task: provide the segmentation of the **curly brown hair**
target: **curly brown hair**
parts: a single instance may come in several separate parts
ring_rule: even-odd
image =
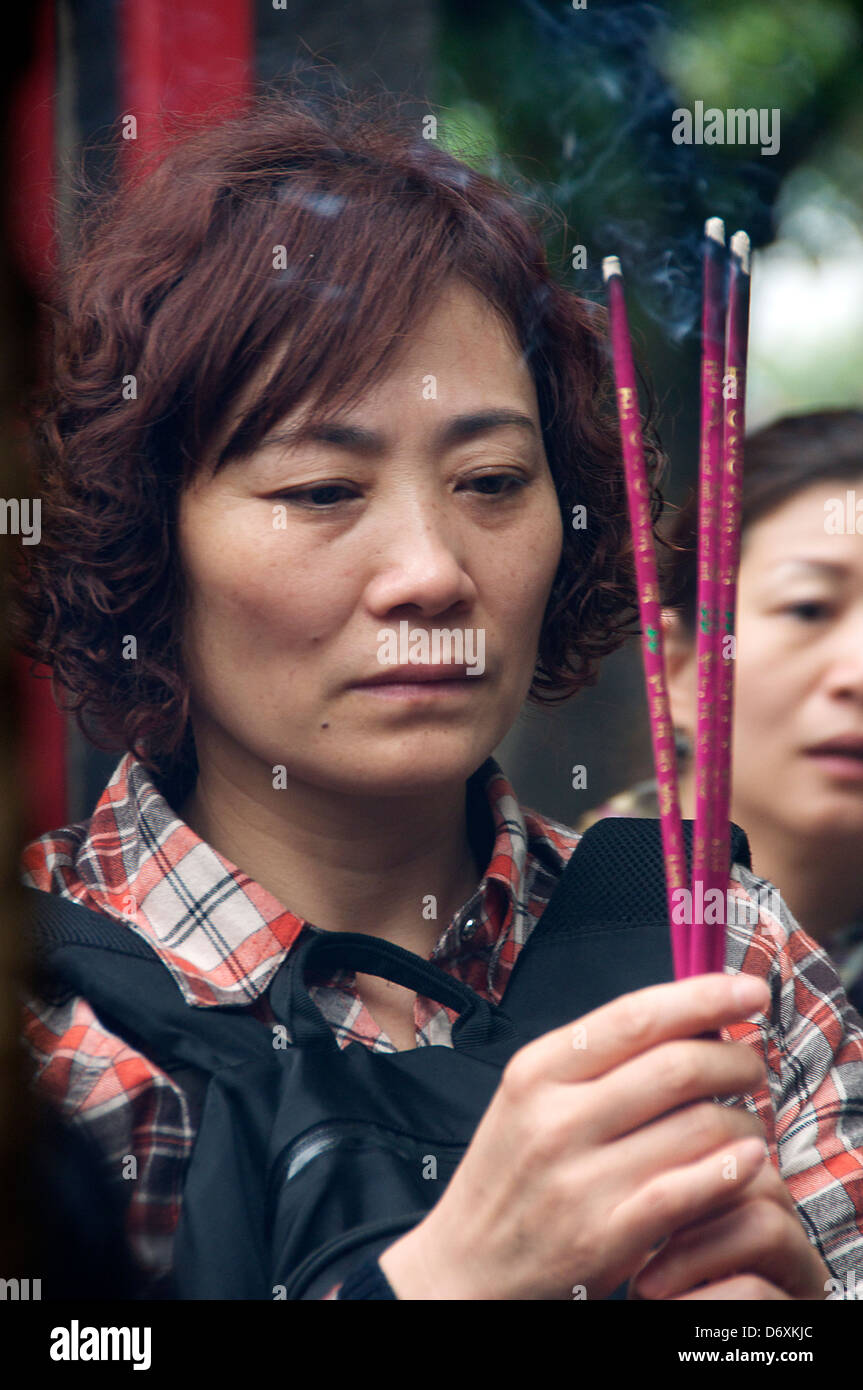
[[[421,133],[394,96],[281,92],[211,127],[178,133],[129,180],[92,200],[57,282],[52,308],[52,363],[49,387],[32,403],[33,438],[42,504],[42,541],[24,548],[9,597],[13,640],[28,656],[52,669],[55,695],[97,746],[126,748],[163,780],[196,767],[180,633],[186,594],[176,543],[177,502],[264,360],[278,358],[278,368],[219,447],[218,462],[247,453],[301,400],[315,410],[353,401],[383,376],[400,339],[453,273],[464,278],[511,323],[535,381],[544,442],[564,521],[563,551],[545,614],[529,700],[550,705],[597,681],[599,660],[619,647],[637,621],[631,541],[603,310],[555,282],[548,267],[540,225],[552,209],[470,167]],[[663,507],[658,481],[664,463],[647,421],[653,523]],[[122,659],[123,639],[137,637],[138,659]],[[569,524],[576,504],[586,506],[587,528]],[[274,247],[287,248],[286,268],[275,269]]]

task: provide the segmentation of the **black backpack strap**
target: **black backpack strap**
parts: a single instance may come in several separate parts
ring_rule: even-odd
[[[664,860],[660,821],[655,818],[606,817],[594,823],[581,838],[536,928],[539,934],[641,924],[644,920],[668,919]],[[751,857],[747,836],[740,827],[731,821],[729,866],[739,862],[751,870]],[[688,881],[692,872],[693,820],[682,821]]]
[[[416,954],[393,943],[360,933],[334,932],[315,929],[276,973],[270,989],[270,1004],[276,1018],[285,1024],[292,1039],[299,1046],[339,1050],[331,1027],[309,995],[306,984],[307,974],[322,969],[326,974],[334,967],[353,969],[385,978],[456,1010],[460,1016],[453,1023],[452,1036],[454,1046],[465,1050],[512,1038],[515,1032],[509,1019],[499,1013],[489,1001],[454,976]]]
[[[605,817],[584,833],[514,968],[502,1005],[522,1038],[531,1038],[580,1016],[623,993],[674,978],[671,951],[660,821],[652,818]],[[137,933],[108,917],[58,895],[26,888],[32,907],[32,933],[38,989],[46,999],[57,1001],[76,992],[85,996],[110,1028],[168,1070],[212,1071],[221,1065],[261,1054],[261,1025],[241,1010],[190,1009],[156,952]],[[352,934],[315,934],[301,953],[303,967],[319,954],[337,957],[340,947],[381,956],[380,974],[390,974],[392,965],[426,972],[410,986],[436,996],[432,975],[452,992],[456,983],[434,966],[397,947]],[[740,826],[730,823],[730,862],[752,867],[748,842]],[[303,1002],[309,1027],[320,1021],[302,986],[304,970],[291,969],[295,1009]],[[688,868],[691,872],[693,821],[682,822]],[[225,1012],[236,1014],[229,1031],[219,1019]],[[363,959],[362,968],[378,973],[373,961]],[[464,1000],[444,999],[458,1008]]]
[[[29,936],[40,987],[48,992],[44,995],[52,1002],[60,1002],[74,993],[74,987],[52,971],[51,960],[65,946],[97,947],[141,959],[159,960],[157,954],[141,937],[106,914],[92,910],[63,896],[24,886],[23,890],[30,909]]]
[[[574,1020],[622,994],[674,979],[660,820],[653,818],[607,817],[596,822],[583,834],[534,930],[516,963],[501,1005],[524,1037],[533,1037]],[[744,830],[731,822],[730,862],[752,867],[748,843]],[[682,822],[688,873],[691,873],[693,821]]]
[[[266,1055],[271,1047],[271,1033],[242,1008],[196,1008],[189,1006],[157,952],[134,931],[112,918],[59,895],[24,886],[30,910],[28,923],[33,963],[33,984],[41,999],[57,1005],[77,995],[85,998],[107,1029],[141,1052],[175,1080],[185,1093],[196,1128],[201,1114],[211,1073],[221,1066],[253,1056]],[[231,1029],[225,1028],[225,1014],[233,1015]]]

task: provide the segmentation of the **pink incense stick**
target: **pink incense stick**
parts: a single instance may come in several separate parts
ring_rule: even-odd
[[[711,867],[724,874],[727,883],[729,857],[732,756],[735,606],[740,547],[740,523],[750,285],[750,243],[746,232],[738,231],[730,238],[731,258],[725,345],[725,371],[723,381],[723,432],[719,572],[720,604],[717,717],[717,775],[715,782],[714,841],[716,854],[711,856]],[[725,960],[725,932],[714,932],[714,956],[710,969],[723,971]]]
[[[718,217],[706,222],[703,272],[702,356],[701,361],[701,433],[699,469],[699,525],[696,650],[697,698],[695,769],[695,823],[693,836],[692,881],[693,922],[690,935],[689,974],[709,972],[717,955],[714,939],[717,928],[704,922],[704,903],[721,903],[721,917],[724,924],[728,866],[717,863],[715,782],[719,760],[717,707],[719,655],[719,579],[721,458],[723,417],[722,380],[724,361],[724,274],[725,266],[724,225]]]
[[[675,978],[684,978],[688,973],[688,931],[686,925],[675,921],[678,903],[686,898],[674,900],[677,890],[686,889],[686,864],[678,790],[676,757],[665,674],[659,589],[637,387],[625,304],[621,266],[618,258],[610,255],[602,260],[603,277],[608,286],[610,331],[630,521],[632,531],[641,629],[641,644],[646,680],[654,764],[656,772]]]

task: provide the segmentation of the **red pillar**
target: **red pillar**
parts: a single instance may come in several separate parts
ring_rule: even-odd
[[[9,184],[9,233],[13,253],[24,276],[35,294],[43,293],[56,256],[54,137],[54,105],[57,66],[54,3],[43,3],[35,23],[33,59],[17,85],[11,101],[8,156]],[[29,675],[30,662],[13,652],[12,669],[18,703],[19,753],[23,830],[27,839],[64,823],[67,818],[66,724],[53,699],[49,680]]]
[[[158,146],[163,116],[169,126],[171,116],[218,114],[242,105],[251,97],[254,47],[253,0],[122,0],[118,7],[119,122],[127,114],[136,116],[136,141],[128,141],[127,158]],[[36,28],[34,58],[13,99],[9,161],[11,234],[24,272],[37,294],[41,291],[56,255],[55,198],[55,95],[57,87],[57,59],[54,0],[43,4]],[[19,694],[21,778],[26,839],[67,821],[66,720],[54,703],[49,681],[29,675],[29,662],[13,653],[13,672]],[[86,53],[77,55],[80,80],[86,81]]]
[[[247,102],[251,91],[254,37],[253,0],[153,0],[123,0],[118,9],[121,117],[134,115],[137,125],[135,140],[128,140],[129,158],[136,150],[148,151],[158,145],[162,118],[169,126],[172,114],[182,116],[224,113]]]

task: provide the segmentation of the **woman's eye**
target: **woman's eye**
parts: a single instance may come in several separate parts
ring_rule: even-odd
[[[813,621],[825,615],[828,610],[828,605],[821,601],[802,601],[787,606],[783,611],[801,618],[805,621]]]
[[[274,500],[290,502],[297,505],[310,507],[314,509],[325,509],[338,503],[346,498],[351,498],[357,495],[346,486],[341,484],[323,484],[315,486],[278,494]]]
[[[271,500],[288,502],[298,506],[316,510],[327,510],[346,500],[354,499],[358,494],[345,484],[328,483],[275,494]],[[528,480],[521,475],[510,473],[486,473],[467,480],[468,487],[476,489],[478,495],[492,500],[509,496],[525,487]]]

